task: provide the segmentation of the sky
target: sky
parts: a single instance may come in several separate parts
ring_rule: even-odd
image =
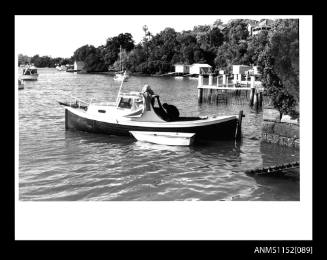
[[[144,35],[143,26],[147,24],[149,31],[153,34],[158,33],[168,27],[172,27],[178,32],[185,30],[192,30],[195,25],[212,25],[217,19],[221,19],[225,24],[229,19],[242,18],[258,20],[269,17],[257,16],[230,16],[208,15],[173,15],[169,16],[165,15],[142,15],[126,15],[86,16],[76,15],[72,16],[64,15],[52,15],[44,16],[38,15],[34,16],[30,15],[17,15],[15,18],[15,46],[16,54],[22,54],[30,56],[36,55],[67,58],[71,57],[76,49],[87,44],[97,47],[106,43],[107,38],[116,36],[122,33],[131,33],[136,44],[140,42]]]

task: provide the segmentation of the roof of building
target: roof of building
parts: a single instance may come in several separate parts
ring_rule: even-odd
[[[267,26],[271,25],[274,21],[269,19],[266,19],[262,21],[257,24],[257,27]]]
[[[206,67],[213,67],[208,64],[195,63],[190,66],[193,66]]]

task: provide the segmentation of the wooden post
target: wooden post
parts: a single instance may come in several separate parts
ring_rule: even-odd
[[[211,103],[211,100],[213,89],[209,89],[208,98],[209,103]]]
[[[219,87],[219,75],[217,75],[217,87]]]
[[[223,86],[226,86],[226,74],[223,74],[223,83],[222,81]]]
[[[241,74],[238,74],[238,82],[241,83]]]
[[[202,88],[198,88],[198,102],[201,103],[202,103],[203,93],[203,89]]]
[[[243,110],[242,109],[239,113],[237,124],[235,135],[235,139],[238,140],[240,139],[242,135],[241,134],[242,118],[246,116],[243,114]]]
[[[255,91],[253,104],[255,109],[258,109],[258,95],[257,91]]]
[[[255,76],[251,76],[251,88],[254,88],[255,86]]]
[[[200,74],[199,73],[198,80],[198,86],[202,86],[203,84],[203,76]]]
[[[258,96],[259,101],[258,104],[260,108],[262,107],[263,99],[262,95],[262,91],[259,92],[259,98]]]
[[[211,73],[209,76],[209,81],[208,85],[210,86],[213,85],[213,77]]]
[[[250,102],[249,104],[252,108],[254,101],[255,92],[254,81],[255,80],[254,76],[251,76],[251,85],[250,98]]]

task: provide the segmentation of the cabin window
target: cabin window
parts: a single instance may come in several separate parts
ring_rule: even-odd
[[[118,107],[122,108],[126,108],[130,109],[132,106],[132,99],[130,98],[121,98],[120,102],[119,103]]]
[[[106,113],[106,111],[104,110],[98,110],[99,113]]]

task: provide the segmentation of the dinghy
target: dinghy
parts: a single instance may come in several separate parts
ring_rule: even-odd
[[[139,141],[144,141],[152,143],[167,145],[174,145],[187,146],[191,145],[194,141],[194,139],[195,133],[190,133],[168,132],[159,132],[137,131],[130,131],[131,134]]]

